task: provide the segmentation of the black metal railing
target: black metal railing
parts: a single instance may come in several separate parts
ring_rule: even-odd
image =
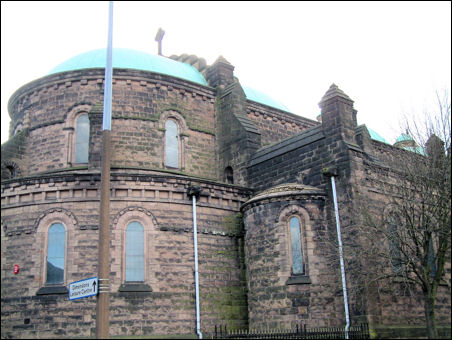
[[[289,330],[233,330],[229,331],[226,326],[219,325],[221,326],[215,326],[215,330],[212,337],[215,339],[346,339],[345,327],[331,327],[311,328],[307,328],[306,325],[297,325],[295,329]],[[358,324],[350,327],[348,331],[348,339],[370,339],[368,324]]]

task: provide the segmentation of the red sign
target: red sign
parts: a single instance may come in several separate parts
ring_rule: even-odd
[[[20,270],[19,265],[15,264],[14,267],[14,273],[16,276],[19,272],[19,268]]]

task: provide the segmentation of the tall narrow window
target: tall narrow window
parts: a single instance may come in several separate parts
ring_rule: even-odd
[[[226,167],[224,172],[225,176],[225,179],[228,184],[234,184],[233,175],[233,170],[231,166],[227,166],[229,167]]]
[[[75,144],[75,163],[88,163],[89,145],[89,138],[90,128],[89,119],[87,114],[83,114],[78,117],[76,121]]]
[[[16,177],[16,172],[13,166],[12,165],[8,165],[7,167],[6,165],[6,177],[7,179],[11,179],[15,177]]]
[[[394,273],[398,274],[402,272],[402,265],[400,245],[400,239],[398,231],[399,220],[398,216],[393,213],[391,213],[388,217],[387,221],[388,225],[389,248],[392,267]]]
[[[58,284],[64,282],[65,253],[66,241],[66,231],[64,226],[60,223],[55,223],[49,228],[48,233],[47,258],[47,263],[46,284]]]
[[[300,220],[296,217],[292,217],[290,220],[290,234],[291,242],[292,264],[292,274],[305,274],[302,249],[301,236]]]
[[[165,165],[169,167],[175,168],[179,168],[179,151],[178,132],[178,128],[176,123],[172,120],[168,120],[165,125]]]
[[[430,268],[430,276],[433,277],[436,275],[437,269],[435,258],[435,254],[433,244],[433,238],[431,237],[429,241],[428,256],[428,265]]]
[[[138,222],[132,222],[127,226],[126,233],[126,281],[131,282],[144,282],[144,229],[142,225]]]

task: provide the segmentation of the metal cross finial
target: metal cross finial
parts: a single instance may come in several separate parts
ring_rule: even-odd
[[[159,42],[158,43],[158,55],[162,55],[162,40],[165,33],[165,31],[160,28],[159,29],[155,37],[155,41]]]

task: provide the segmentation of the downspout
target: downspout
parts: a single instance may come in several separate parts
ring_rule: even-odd
[[[199,339],[202,339],[202,334],[200,328],[200,318],[199,295],[199,285],[198,262],[197,238],[197,231],[196,208],[196,198],[202,190],[200,187],[189,187],[188,192],[188,196],[192,196],[193,216],[193,222],[194,244],[195,271],[195,286],[196,308],[196,331],[198,335]]]
[[[340,262],[342,282],[345,313],[346,318],[345,335],[346,339],[349,339],[349,335],[348,333],[350,325],[348,304],[347,291],[346,283],[345,268],[343,257],[343,253],[341,237],[341,233],[338,208],[335,183],[334,176],[331,176],[331,181],[335,211],[336,223],[337,235],[339,247]]]
[[[339,249],[340,263],[342,283],[343,297],[344,301],[345,315],[346,319],[345,334],[346,339],[349,339],[349,331],[350,323],[348,302],[347,293],[346,279],[342,245],[340,224],[339,217],[338,205],[337,200],[336,189],[334,177],[337,176],[337,170],[335,169],[329,170],[331,169],[324,169],[322,173],[326,176],[331,177],[331,184],[332,188],[334,205],[336,222],[336,226]]]

